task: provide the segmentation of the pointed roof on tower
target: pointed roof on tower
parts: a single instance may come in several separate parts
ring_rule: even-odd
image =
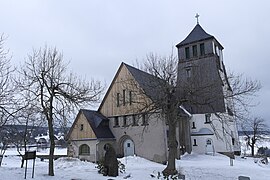
[[[183,46],[194,42],[201,41],[208,39],[214,38],[215,37],[205,32],[204,29],[199,25],[201,24],[197,24],[187,37],[181,42],[175,46],[178,47]]]
[[[202,41],[208,39],[214,38],[215,37],[205,32],[204,29],[199,25],[201,24],[197,24],[189,34],[183,41],[176,45],[176,47],[184,46],[185,45],[198,41]]]

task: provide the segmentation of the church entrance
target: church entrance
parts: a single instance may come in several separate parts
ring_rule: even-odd
[[[212,139],[207,139],[206,142],[206,154],[214,155],[214,148],[213,144]]]
[[[130,139],[126,139],[123,144],[124,155],[125,157],[128,156],[133,156],[134,154],[134,144],[132,140]]]

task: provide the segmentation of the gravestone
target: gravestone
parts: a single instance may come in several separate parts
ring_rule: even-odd
[[[103,175],[106,176],[111,176],[115,177],[118,176],[118,163],[115,150],[114,149],[111,144],[108,143],[104,145],[104,150],[106,151],[104,161],[104,171]]]
[[[250,180],[250,178],[246,176],[240,176],[239,175],[238,180]]]

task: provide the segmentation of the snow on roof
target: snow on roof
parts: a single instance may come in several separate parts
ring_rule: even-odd
[[[50,138],[49,139],[49,135],[42,135],[35,137],[35,139],[37,142],[41,139],[44,139],[48,142]],[[55,134],[54,136],[55,140],[58,140],[58,138]]]
[[[213,135],[214,134],[210,129],[206,128],[202,128],[197,132],[193,132],[191,135],[195,136],[206,135]]]
[[[193,115],[187,111],[182,105],[179,106],[180,108],[181,109],[190,117]]]

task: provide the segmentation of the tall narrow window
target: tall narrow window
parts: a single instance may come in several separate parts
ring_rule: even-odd
[[[132,91],[129,91],[129,103],[131,106],[132,102]]]
[[[191,76],[191,69],[190,68],[186,68],[186,74],[187,78],[190,78]]]
[[[202,55],[200,56],[205,55],[205,47],[203,42],[201,45],[200,43],[200,55]]]
[[[235,145],[235,138],[232,138],[232,145]]]
[[[192,47],[193,53],[193,57],[197,57],[198,56],[197,49],[197,45],[193,45]]]
[[[230,116],[233,116],[234,115],[232,110],[227,106],[227,111]]]
[[[193,141],[193,146],[197,146],[197,143],[195,138]]]
[[[220,55],[220,52],[218,46],[215,46],[215,51],[218,56]]]
[[[211,121],[211,114],[205,114],[205,123],[210,123]]]
[[[116,117],[114,119],[114,127],[119,127],[119,119],[120,118]]]
[[[120,93],[117,93],[116,101],[117,105],[118,108],[120,105]]]
[[[142,115],[142,125],[148,125],[148,121],[147,116],[144,112]]]
[[[127,125],[127,116],[123,116],[123,127],[126,127]]]
[[[84,127],[84,125],[82,123],[80,126],[80,131],[83,131]]]
[[[125,92],[127,91],[123,90],[123,106],[125,106],[126,98]]]
[[[138,126],[137,119],[136,120],[136,115],[132,115],[132,126]]]
[[[189,47],[186,47],[185,50],[186,59],[189,59],[190,57]]]
[[[192,122],[192,129],[196,129],[195,122]]]

